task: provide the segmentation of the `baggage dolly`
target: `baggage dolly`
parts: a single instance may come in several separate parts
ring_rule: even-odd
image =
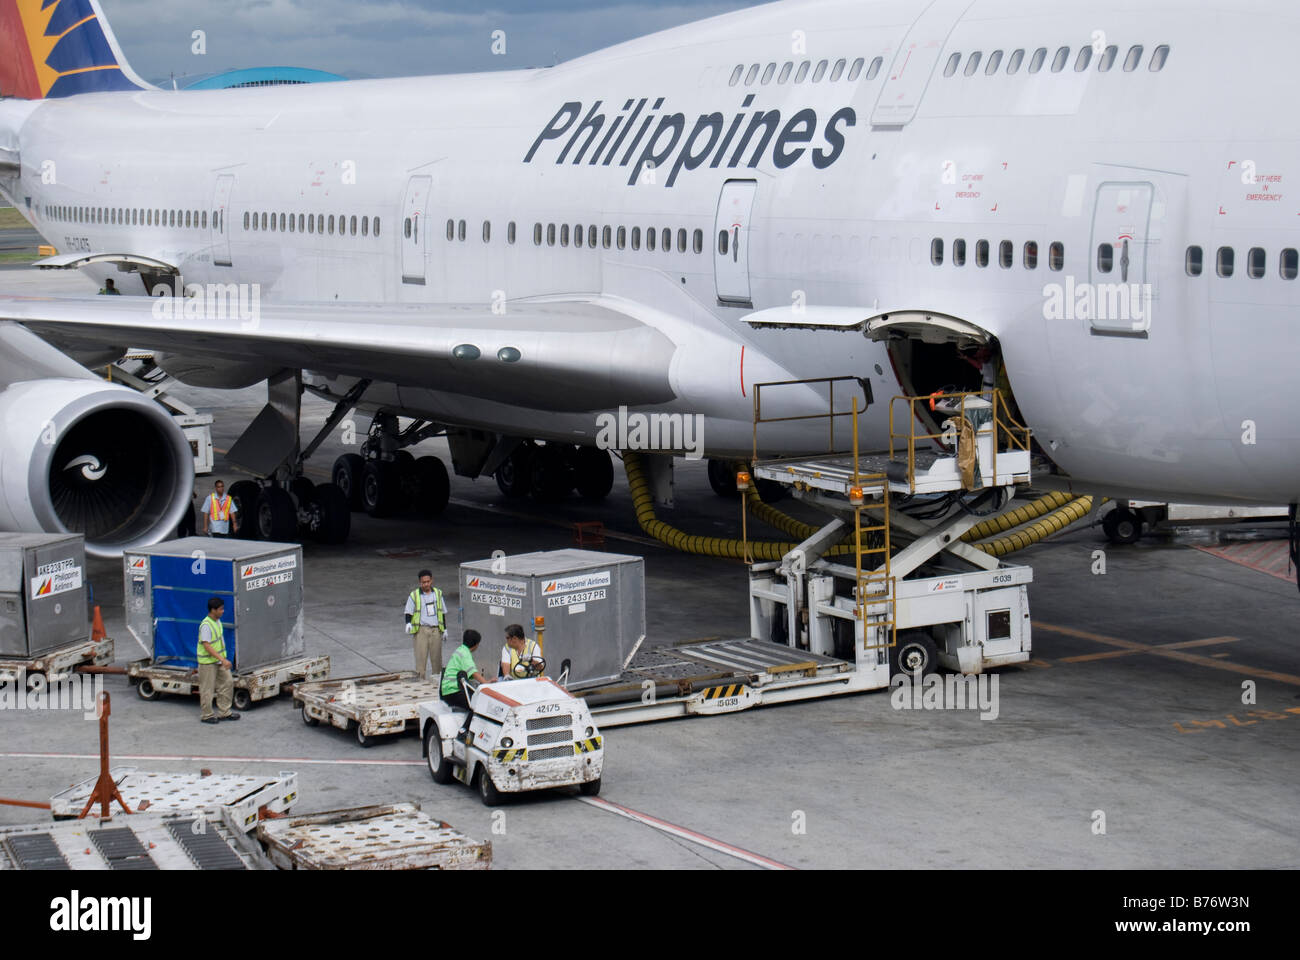
[[[414,670],[340,678],[294,685],[293,696],[295,704],[300,706],[303,722],[309,726],[318,726],[322,720],[344,731],[354,731],[359,744],[364,747],[372,746],[378,737],[403,733],[408,724],[419,720],[419,704],[440,698],[440,678],[418,680]]]
[[[269,664],[249,671],[233,675],[234,688],[232,702],[235,709],[244,710],[260,701],[278,696],[285,687],[305,681],[317,681],[328,677],[330,670],[330,659],[327,655],[320,657],[306,657]],[[128,663],[127,672],[129,682],[135,685],[138,696],[145,701],[157,699],[161,694],[198,695],[198,668],[169,666],[150,659],[143,659]]]

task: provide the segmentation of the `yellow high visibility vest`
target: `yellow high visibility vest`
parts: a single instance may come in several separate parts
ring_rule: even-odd
[[[445,631],[445,604],[442,591],[435,586],[432,591],[437,612],[438,629]],[[414,609],[411,624],[417,627],[421,624],[421,619],[423,603],[421,591],[417,588],[410,595]]]
[[[526,639],[524,649],[522,654],[507,644],[510,655],[510,664],[506,676],[510,679],[518,679],[514,669],[520,661],[530,661],[533,657],[541,655],[535,639]]]
[[[219,655],[215,658],[209,656],[203,646],[201,627],[200,628],[200,640],[196,643],[197,659],[200,664],[218,663],[227,656],[223,636],[223,627],[220,621],[214,620],[209,616],[204,618],[202,622],[208,624],[211,630],[213,639],[209,642],[209,646]]]

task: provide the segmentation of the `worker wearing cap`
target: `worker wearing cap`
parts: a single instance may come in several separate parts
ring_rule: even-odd
[[[516,673],[515,668],[521,662],[528,664],[541,660],[541,651],[535,640],[526,638],[523,627],[518,624],[511,624],[505,628],[505,644],[502,649],[499,665],[499,677],[510,679],[520,679],[523,671]]]
[[[196,653],[198,664],[199,696],[201,711],[201,722],[214,724],[224,720],[239,720],[239,715],[231,711],[233,688],[231,669],[232,663],[226,656],[221,619],[224,609],[224,602],[219,597],[211,597],[207,603],[208,614],[200,624]],[[215,694],[217,712],[212,711]]]
[[[441,675],[440,698],[451,707],[467,710],[467,715],[461,729],[462,733],[467,732],[473,712],[466,693],[462,688],[459,675],[463,672],[471,680],[479,684],[490,682],[478,671],[473,652],[480,642],[481,636],[477,630],[467,629],[464,633],[461,645],[457,647]]]
[[[419,587],[408,595],[405,607],[406,631],[413,636],[416,675],[420,679],[426,679],[426,664],[432,663],[432,670],[427,676],[435,677],[442,671],[442,648],[445,629],[446,606],[442,591],[435,587],[431,570],[423,569],[418,572]]]
[[[224,481],[218,480],[214,482],[214,492],[205,500],[203,508],[203,534],[223,538],[230,538],[232,526],[237,534],[239,527],[238,509],[231,497],[225,494]]]

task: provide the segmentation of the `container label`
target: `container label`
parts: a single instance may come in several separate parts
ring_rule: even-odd
[[[470,588],[477,588],[494,593],[521,596],[527,596],[527,585],[522,582],[484,577],[477,575],[469,575],[466,579],[466,586]]]
[[[130,572],[134,574],[146,574],[149,568],[147,556],[127,556],[127,565]]]
[[[241,565],[241,576],[246,579],[252,577],[262,577],[268,574],[275,573],[286,570],[291,570],[296,567],[296,553],[275,558]]]
[[[279,584],[291,582],[294,578],[294,574],[292,570],[287,571],[257,578],[246,580],[244,584],[245,591],[254,591],[275,584]]]
[[[491,593],[471,592],[470,599],[472,603],[521,609],[522,605],[521,600],[517,597],[509,597]]]
[[[31,595],[32,600],[78,589],[82,586],[82,568],[72,558],[37,566],[37,576],[30,579]]]
[[[555,580],[547,581],[543,589],[544,594],[549,595],[578,590],[587,590],[594,587],[609,586],[611,582],[611,572],[606,571],[584,574]]]
[[[602,589],[579,592],[569,593],[563,595],[548,597],[547,603],[548,607],[560,607],[578,604],[584,604],[591,601],[602,600],[606,598],[606,591]]]

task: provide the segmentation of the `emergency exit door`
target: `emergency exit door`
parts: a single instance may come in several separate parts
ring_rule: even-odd
[[[401,227],[402,265],[402,283],[424,285],[426,281],[425,239],[428,233],[427,222],[432,178],[428,176],[416,176],[409,179],[403,206],[403,221]]]
[[[728,180],[723,186],[717,210],[714,237],[715,281],[719,303],[752,307],[749,271],[749,264],[752,229],[752,215],[757,184],[755,180]]]
[[[209,219],[210,227],[210,241],[213,253],[213,265],[228,267],[232,265],[230,243],[229,210],[235,179],[234,175],[220,175],[217,179],[213,198],[211,215]]]
[[[1154,295],[1150,266],[1152,201],[1155,187],[1150,182],[1134,181],[1127,182],[1107,181],[1099,184],[1093,213],[1092,242],[1089,252],[1089,273],[1092,289],[1091,327],[1098,332],[1139,333],[1150,328],[1150,304]]]

